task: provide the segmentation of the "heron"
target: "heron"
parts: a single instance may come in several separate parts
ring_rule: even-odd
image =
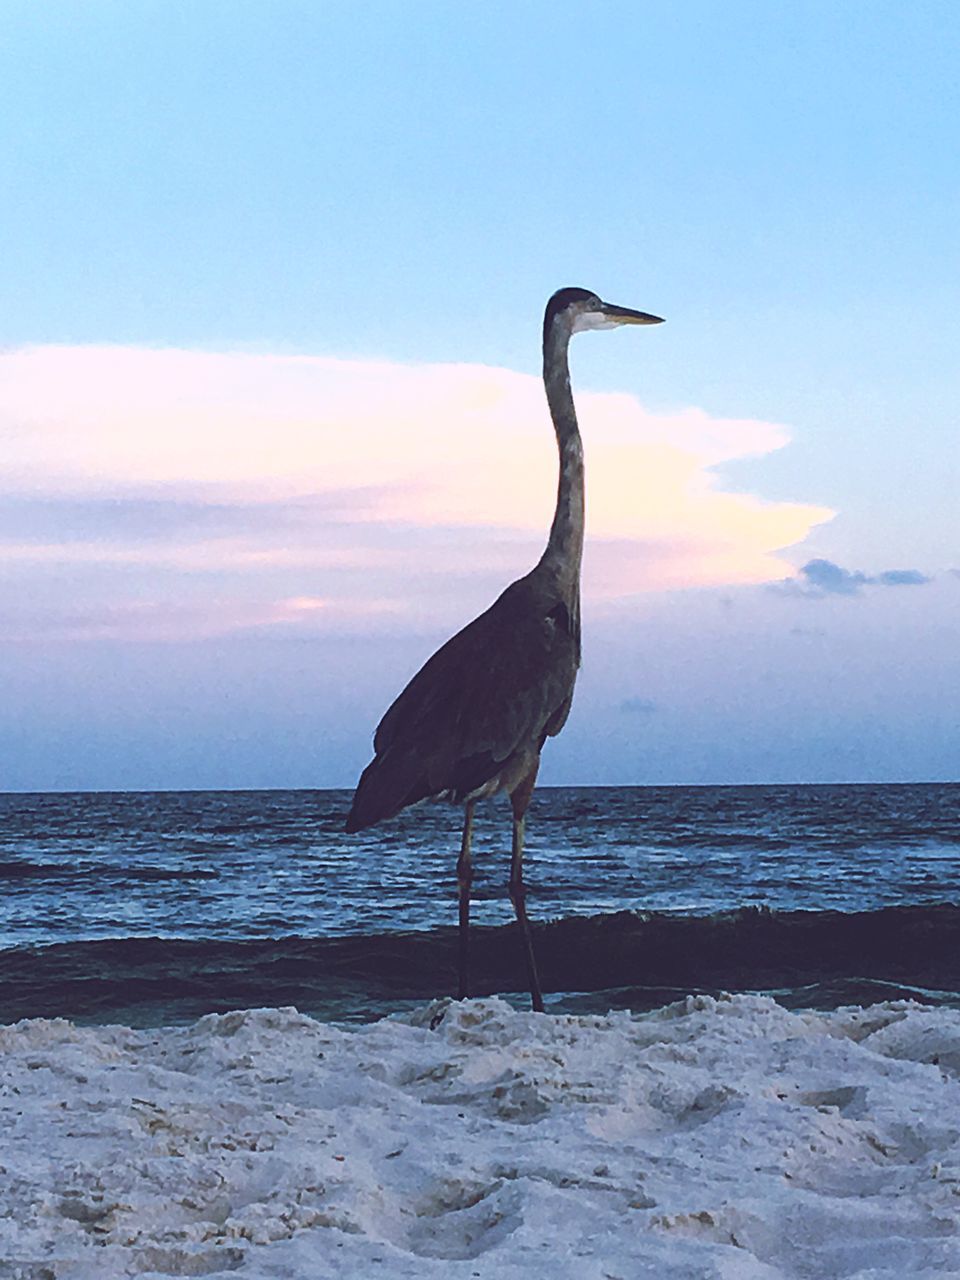
[[[525,820],[546,739],[559,734],[568,717],[581,658],[580,581],[584,531],[584,455],[570,383],[568,349],[571,336],[584,330],[661,323],[661,317],[604,302],[592,291],[568,286],[547,301],[543,325],[543,381],[560,455],[556,506],[545,550],[533,569],[507,587],[491,606],[446,642],[413,677],[382,717],[374,736],[374,757],[361,774],[346,823],[347,833],[377,825],[423,799],[445,799],[465,806],[457,869],[458,903],[458,997],[469,995],[469,916],[473,867],[471,849],[476,801],[506,791],[513,811],[509,892],[521,936],[533,1011],[543,1012],[544,1006],[527,911],[523,867]]]

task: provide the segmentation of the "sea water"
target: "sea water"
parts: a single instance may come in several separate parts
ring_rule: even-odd
[[[232,987],[233,999],[273,1005],[311,966],[318,1009],[338,993],[361,995],[372,971],[387,979],[420,948],[418,964],[428,978],[438,963],[428,940],[446,937],[457,916],[455,870],[462,812],[449,805],[421,805],[355,837],[343,834],[349,791],[296,791],[0,795],[0,1015],[96,1013],[96,993],[136,1020],[136,1003],[161,1000],[175,1013],[178,980],[192,977],[186,1014],[219,1007],[225,972],[245,972],[251,984]],[[684,920],[711,921],[749,907],[777,913],[809,912],[834,924],[880,911],[923,908],[942,925],[937,909],[960,902],[960,784],[837,786],[541,788],[528,814],[525,866],[530,914],[537,922],[624,917],[617,913],[660,913],[679,930]],[[510,808],[501,798],[477,807],[473,921],[480,926],[505,926],[513,917],[508,891]],[[602,981],[608,986],[635,983],[638,976],[606,967]],[[210,983],[195,985],[207,965]]]

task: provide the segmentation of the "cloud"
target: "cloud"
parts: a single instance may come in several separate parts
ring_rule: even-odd
[[[161,543],[172,545],[253,534],[258,537],[291,533],[334,521],[345,507],[353,508],[369,495],[353,493],[311,495],[304,499],[279,502],[225,502],[125,495],[95,496],[5,494],[0,502],[0,542],[18,541],[23,544],[48,542],[52,534],[64,542],[96,542],[106,545],[131,546]]]
[[[800,568],[798,577],[786,580],[779,586],[788,593],[813,598],[823,598],[827,596],[857,596],[865,585],[876,585],[888,587],[922,585],[931,581],[930,577],[915,569],[891,569],[872,575],[846,569],[826,559],[818,558],[809,561]]]
[[[922,585],[931,581],[930,577],[915,569],[884,570],[877,576],[876,581],[881,585],[888,586],[911,585]]]
[[[658,706],[654,701],[642,697],[634,696],[623,699],[619,705],[619,709],[623,714],[648,716],[657,712]]]
[[[540,379],[503,369],[472,365],[412,365],[321,357],[109,347],[32,347],[0,353],[0,573],[23,580],[56,572],[68,597],[72,574],[99,578],[111,607],[159,597],[152,583],[215,578],[225,618],[280,609],[280,601],[305,595],[321,597],[356,615],[461,616],[536,562],[544,543],[556,492],[556,452]],[[696,408],[653,414],[628,394],[579,392],[577,401],[587,460],[588,539],[584,570],[584,596],[610,599],[657,589],[769,582],[784,575],[780,554],[834,514],[823,507],[724,491],[718,467],[781,448],[789,439],[782,426],[748,419],[717,419]],[[303,625],[320,625],[320,611]]]
[[[321,624],[326,631],[343,631],[345,623],[355,625],[358,612],[374,620],[399,612],[389,601],[345,608],[342,601],[311,596],[241,599],[230,593],[225,597],[215,594],[205,599],[157,599],[115,604],[95,601],[65,607],[47,604],[6,604],[0,614],[0,643],[29,644],[39,637],[58,642],[105,640],[124,640],[149,643],[212,639],[236,632],[252,633],[266,628],[274,632],[302,633],[304,623]]]
[[[848,571],[836,564],[825,559],[813,559],[799,569],[803,579],[803,589],[814,595],[853,595],[858,594],[864,584],[872,580],[860,571]]]

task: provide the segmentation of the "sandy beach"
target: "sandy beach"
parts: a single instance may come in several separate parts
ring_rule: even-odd
[[[21,1280],[111,1280],[115,1277],[230,1274],[253,1277],[568,1277],[572,1280],[626,1280],[638,1276],[763,1280],[779,1277],[928,1277],[960,1274],[960,1011],[897,1002],[826,1012],[790,1012],[763,996],[692,997],[652,1013],[573,1017],[519,1013],[498,998],[427,1004],[412,1015],[345,1030],[281,1008],[205,1016],[191,1026],[154,1030],[75,1026],[65,1020],[29,1020],[1,1028],[2,1080],[0,1275]]]

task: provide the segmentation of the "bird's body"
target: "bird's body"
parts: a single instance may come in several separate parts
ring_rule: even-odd
[[[549,299],[544,320],[544,384],[558,442],[560,464],[557,503],[547,546],[537,566],[515,582],[483,613],[444,644],[417,673],[381,719],[374,738],[375,757],[361,775],[345,829],[351,833],[389,818],[420,799],[441,798],[467,804],[458,870],[461,945],[460,996],[465,996],[473,808],[477,799],[505,790],[511,797],[514,823],[510,891],[524,938],[534,1009],[543,1009],[525,911],[522,872],[523,824],[545,740],[561,731],[569,713],[580,659],[580,570],[584,529],[584,483],[582,447],[570,387],[567,352],[570,336],[579,329],[607,327],[622,323],[658,323],[656,317],[606,304],[585,290],[566,288]]]
[[[506,790],[511,793],[536,765],[545,738],[559,732],[569,712],[579,660],[579,638],[575,611],[565,593],[540,566],[508,587],[492,606],[443,645],[409,683],[381,720],[374,739],[375,757],[361,778],[346,829],[351,832],[393,816],[406,806],[427,798],[464,802]]]

